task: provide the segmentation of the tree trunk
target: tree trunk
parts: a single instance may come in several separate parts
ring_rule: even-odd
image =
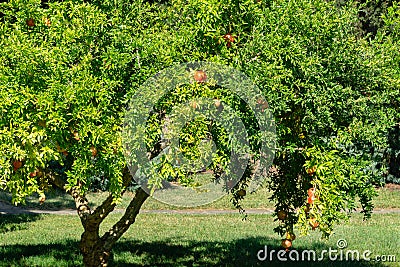
[[[93,267],[108,266],[108,262],[110,258],[112,247],[118,240],[129,228],[135,221],[141,207],[144,202],[148,197],[147,193],[140,188],[139,188],[127,208],[124,214],[119,221],[114,224],[101,238],[99,235],[99,228],[103,218],[111,212],[115,205],[110,203],[111,196],[106,200],[104,201],[101,209],[97,209],[84,220],[84,232],[81,237],[80,248],[83,258],[84,265],[87,267]]]
[[[135,195],[128,206],[124,214],[119,221],[114,224],[101,238],[99,235],[99,231],[100,225],[103,221],[114,209],[116,205],[111,194],[104,200],[102,204],[93,211],[89,208],[89,203],[85,196],[80,194],[78,190],[72,189],[69,192],[74,199],[77,208],[77,212],[80,218],[84,231],[81,237],[80,246],[80,250],[83,256],[83,262],[86,267],[93,267],[108,266],[108,262],[110,258],[112,247],[125,232],[129,229],[130,225],[134,223],[141,207],[144,202],[148,197],[147,193],[142,188],[138,188],[135,192]],[[62,189],[65,189],[66,182],[57,175],[49,172],[48,177],[53,184]],[[132,177],[127,167],[123,172],[123,184],[125,188],[131,183]],[[133,172],[137,172],[137,167],[133,167]]]
[[[85,230],[81,237],[80,246],[80,250],[83,256],[83,262],[86,267],[94,267],[107,266],[110,254],[110,251],[106,251],[104,247],[104,241],[102,241],[98,234],[98,231]]]

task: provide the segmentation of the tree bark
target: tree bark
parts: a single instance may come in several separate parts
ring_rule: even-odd
[[[104,200],[102,204],[92,211],[85,196],[82,196],[76,189],[68,192],[74,199],[79,217],[84,230],[83,235],[82,233],[79,247],[83,257],[84,266],[91,267],[108,266],[112,248],[113,246],[118,240],[129,228],[135,221],[142,205],[148,197],[147,193],[142,189],[140,188],[136,190],[135,195],[128,206],[124,214],[120,220],[112,226],[101,238],[99,232],[100,225],[103,221],[114,209],[116,205],[113,202],[113,198],[111,194]],[[47,175],[51,183],[64,190],[66,183],[63,179],[54,173],[48,172]],[[123,185],[125,188],[131,184],[132,177],[127,167],[123,172]],[[137,168],[132,170],[136,172]]]
[[[112,226],[110,230],[105,233],[102,238],[104,242],[104,246],[106,250],[111,250],[112,247],[117,241],[129,228],[135,221],[138,214],[140,210],[142,205],[149,196],[142,188],[136,190],[135,197],[131,201],[126,210],[125,213],[119,221]]]
[[[80,245],[80,249],[83,256],[84,265],[87,267],[91,267],[108,266],[108,262],[111,254],[112,247],[117,241],[129,228],[135,221],[136,218],[142,205],[149,195],[140,188],[137,189],[134,197],[131,201],[124,214],[120,220],[112,226],[110,230],[105,233],[101,238],[99,235],[99,227],[101,222],[104,217],[91,217],[86,224],[84,233],[82,235]]]
[[[100,227],[95,227],[95,229],[86,228],[81,237],[80,244],[80,250],[83,256],[83,262],[85,266],[90,267],[108,266],[109,257],[112,251],[106,251],[104,247],[104,243],[101,239],[98,231]]]

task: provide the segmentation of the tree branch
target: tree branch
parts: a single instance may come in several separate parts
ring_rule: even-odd
[[[62,190],[68,193],[73,197],[77,210],[77,212],[82,222],[83,226],[85,226],[87,218],[91,213],[91,212],[88,201],[85,196],[82,196],[77,189],[73,189],[68,191],[65,188],[66,183],[57,173],[47,170],[46,171],[46,176],[52,184],[56,186]]]
[[[93,221],[93,223],[97,223],[99,225],[115,208],[116,204],[113,204],[113,198],[112,194],[108,194],[110,195],[102,202],[102,204],[95,209],[90,216],[89,220]],[[131,184],[132,180],[132,176],[128,168],[129,167],[125,167],[123,171],[123,185],[125,189],[122,191],[122,195],[123,195],[127,187]],[[137,167],[133,167],[133,170],[134,174],[137,170]]]
[[[103,236],[101,239],[103,240],[105,249],[110,250],[115,243],[129,228],[135,221],[137,215],[142,205],[149,195],[141,188],[137,189],[134,197],[127,208],[125,213],[121,219],[107,232]]]
[[[113,201],[113,197],[111,193],[109,195],[100,206],[91,211],[87,198],[83,195],[81,195],[78,189],[65,190],[66,182],[60,175],[49,170],[46,170],[46,175],[50,182],[51,183],[71,195],[75,202],[78,214],[81,220],[82,225],[85,229],[85,233],[93,233],[89,236],[98,236],[99,226],[108,215],[114,210],[116,205]],[[148,196],[146,192],[143,189],[139,188],[128,206],[124,215],[109,231],[105,233],[101,239],[105,245],[105,249],[111,250],[112,245],[116,242],[135,220],[138,213],[142,205]],[[125,167],[123,171],[123,189],[122,194],[124,194],[125,190],[131,183],[133,178],[128,167]],[[132,170],[135,174],[138,168],[135,165]]]

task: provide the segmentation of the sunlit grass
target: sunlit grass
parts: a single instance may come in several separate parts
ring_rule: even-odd
[[[221,266],[256,266],[260,265],[277,266],[293,266],[293,262],[284,263],[276,260],[272,262],[260,262],[257,258],[257,252],[266,246],[270,249],[279,249],[280,239],[272,230],[276,225],[271,215],[251,215],[247,221],[243,221],[239,214],[212,215],[192,215],[140,214],[136,222],[116,245],[114,252],[113,266],[208,266],[212,265]],[[78,244],[82,228],[77,216],[61,215],[9,215],[0,217],[0,227],[4,230],[0,237],[0,266],[81,266],[82,257],[78,251]],[[363,251],[368,249],[372,252],[371,257],[378,255],[396,255],[400,260],[400,241],[397,236],[400,231],[400,216],[395,214],[373,215],[370,221],[363,221],[361,215],[357,214],[349,222],[336,227],[336,231],[329,240],[321,240],[319,231],[312,232],[310,236],[297,238],[292,245],[295,250],[314,249],[319,252],[324,249],[337,249],[336,242],[340,239],[345,239],[349,245],[346,249]],[[369,262],[330,262],[326,256],[324,261],[311,263],[307,262],[298,263],[294,266],[364,266],[399,266],[399,262],[381,264]],[[112,214],[105,221],[101,231],[106,231],[120,216],[116,214]],[[26,226],[20,228],[9,225],[22,223]]]

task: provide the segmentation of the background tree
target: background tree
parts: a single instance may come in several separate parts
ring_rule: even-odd
[[[295,228],[304,234],[317,227],[328,237],[336,223],[354,209],[358,196],[367,216],[371,213],[374,188],[386,170],[380,152],[388,147],[387,133],[399,120],[399,9],[395,2],[389,9],[373,40],[356,35],[359,10],[349,3],[339,8],[334,3],[325,1],[179,1],[149,3],[145,1],[50,1],[44,4],[37,0],[21,1],[15,0],[1,4],[0,57],[0,173],[2,188],[12,192],[14,204],[22,202],[26,196],[37,193],[44,202],[47,184],[53,184],[67,191],[74,199],[84,229],[80,245],[85,265],[90,266],[106,265],[113,245],[135,220],[142,204],[148,196],[141,188],[137,188],[134,196],[124,215],[103,236],[99,235],[99,225],[115,207],[123,192],[133,183],[123,153],[121,130],[127,103],[144,81],[166,67],[187,61],[210,61],[231,66],[245,73],[262,91],[276,120],[277,130],[277,151],[268,186],[273,192],[279,224],[275,230],[285,238],[285,246],[290,246]],[[224,95],[219,89],[205,83],[186,88],[180,101],[189,100],[196,93],[221,99],[245,118],[251,118],[244,103],[232,95]],[[92,210],[84,196],[97,176],[107,178],[109,195],[100,206]],[[234,203],[239,207],[249,173],[232,191]],[[199,122],[203,130],[192,135],[197,142],[212,132],[205,120]],[[150,158],[160,152],[155,134],[148,144],[155,144],[154,148],[149,147]],[[176,92],[158,107],[168,108],[176,104],[173,100],[180,93]],[[148,123],[156,128],[162,124],[163,116]],[[188,173],[180,173],[175,179],[184,183]],[[196,146],[192,146],[192,154],[196,154]]]

